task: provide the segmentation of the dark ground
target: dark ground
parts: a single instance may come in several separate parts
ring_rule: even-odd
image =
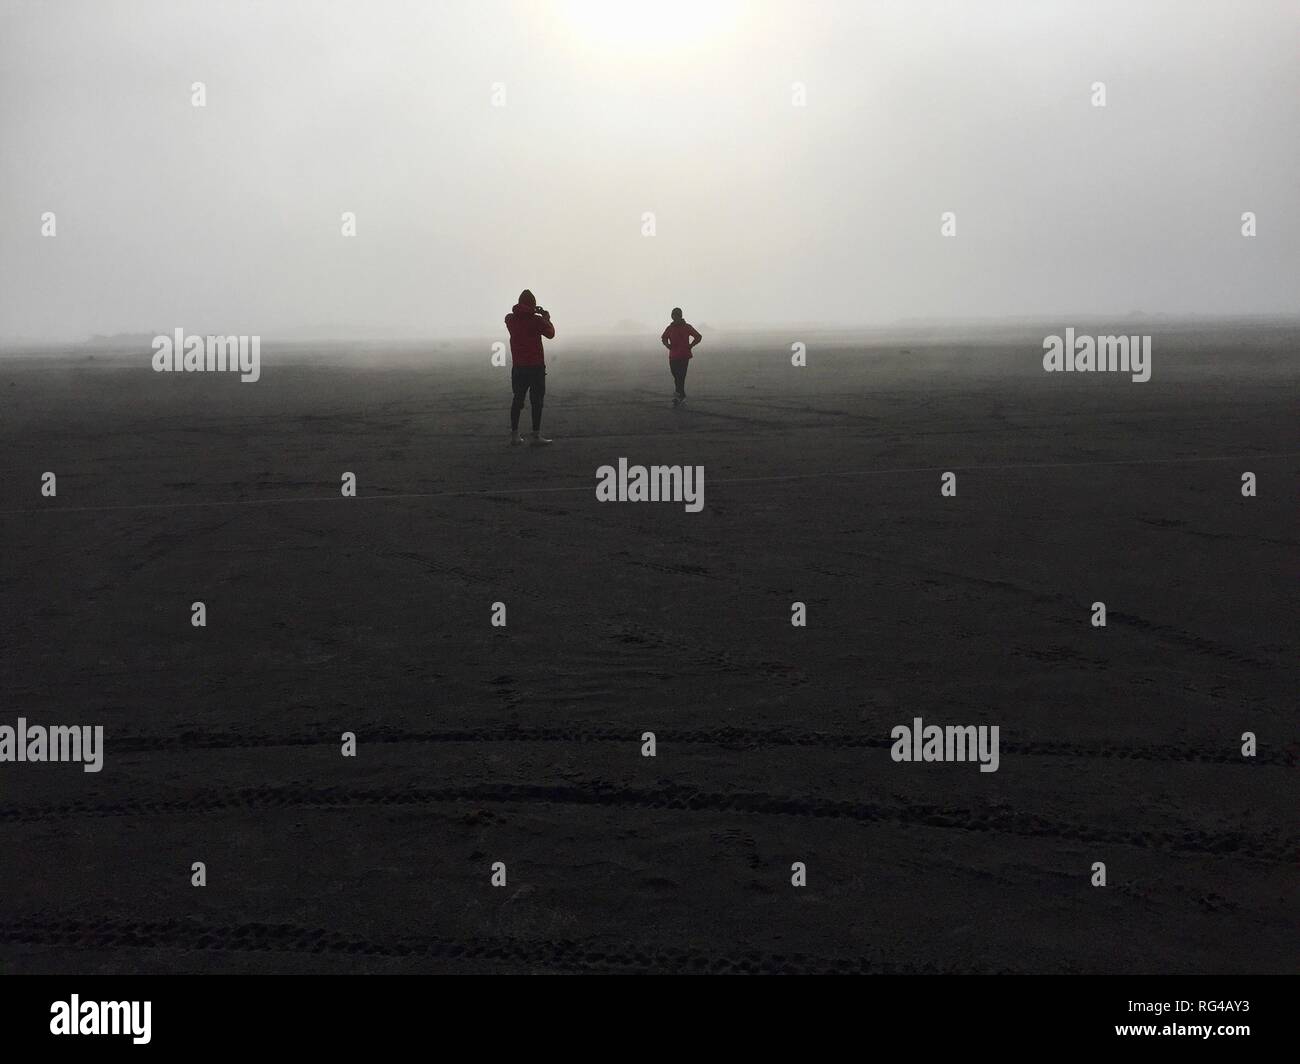
[[[1040,332],[994,340],[810,341],[808,368],[791,369],[786,337],[701,347],[679,412],[661,354],[553,346],[545,451],[505,447],[506,376],[482,351],[265,349],[262,381],[152,374],[144,354],[0,359],[0,523],[4,709],[0,724],[104,724],[105,770],[96,776],[71,765],[0,764],[0,969],[6,972],[996,970],[1051,972],[1279,972],[1296,970],[1296,612],[1297,330],[1155,328],[1153,380],[1042,373]],[[595,469],[620,458],[705,465],[706,508],[596,503]],[[912,721],[1001,726],[1001,770],[891,762],[889,730]],[[357,472],[361,499],[338,496],[342,471]],[[358,733],[359,757],[340,757],[339,733]],[[958,498],[939,497],[944,469],[958,472]],[[808,603],[809,627],[790,627],[791,601]],[[488,626],[493,601],[508,604],[508,629]],[[58,472],[58,498],[39,497],[43,471]],[[191,601],[207,602],[208,628],[190,627]],[[1089,626],[1092,601],[1108,604],[1108,628]],[[1258,498],[1241,498],[1242,471],[1259,475]],[[644,730],[658,734],[658,758],[639,756]],[[191,862],[206,861],[209,886],[190,886]],[[1259,735],[1258,758],[1239,756],[1245,730]],[[807,862],[808,887],[790,886],[791,862]],[[504,890],[488,884],[492,861],[509,866]],[[1109,886],[1089,886],[1092,862],[1107,863]]]

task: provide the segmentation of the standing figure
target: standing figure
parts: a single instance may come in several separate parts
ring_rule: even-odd
[[[550,444],[552,440],[541,435],[540,429],[545,389],[546,370],[542,338],[553,339],[556,333],[549,312],[539,306],[532,292],[526,289],[520,295],[518,301],[504,320],[509,332],[512,362],[511,446],[523,443],[518,424],[527,395],[531,401],[532,432],[529,442],[534,445]]]
[[[683,311],[679,308],[674,308],[671,312],[672,321],[665,329],[661,336],[661,341],[668,350],[669,366],[675,384],[674,406],[685,402],[684,384],[693,348],[702,341],[701,333],[683,319]]]

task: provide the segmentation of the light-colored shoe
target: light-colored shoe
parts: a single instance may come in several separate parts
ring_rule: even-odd
[[[538,433],[533,433],[529,439],[530,445],[535,446],[548,445],[554,442],[552,439],[543,436]]]

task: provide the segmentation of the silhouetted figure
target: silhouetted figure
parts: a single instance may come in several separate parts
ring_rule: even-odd
[[[531,401],[532,433],[529,441],[536,446],[553,442],[540,434],[546,372],[542,338],[554,338],[555,332],[549,312],[538,306],[534,294],[525,289],[519,296],[519,300],[504,320],[510,336],[512,367],[511,446],[523,443],[519,430],[519,422],[526,395]]]
[[[672,320],[661,335],[661,341],[668,350],[669,366],[675,384],[674,405],[685,402],[684,384],[693,348],[701,342],[702,338],[699,332],[683,319],[683,311],[679,308],[674,308],[671,312]]]

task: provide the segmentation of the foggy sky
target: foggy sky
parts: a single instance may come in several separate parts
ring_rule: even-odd
[[[657,332],[675,304],[693,321],[723,328],[877,325],[902,319],[1058,315],[1295,313],[1299,278],[1300,4],[1175,2],[737,3],[635,4],[632,22],[566,3],[106,0],[0,4],[0,338],[79,339],[95,333],[168,331],[300,336],[491,337],[525,285],[553,312],[561,337],[636,321]],[[940,237],[940,212],[957,212],[957,237]],[[1239,215],[1256,211],[1259,236],[1244,240]],[[340,236],[341,212],[356,212],[358,236]],[[1107,107],[1090,106],[1092,82],[1106,82]],[[190,106],[193,81],[206,83],[207,107]],[[791,106],[792,82],[807,84],[807,107]],[[57,237],[40,236],[44,211],[56,212]],[[641,236],[642,212],[656,212],[657,235]],[[492,107],[492,83],[506,84],[506,107]]]

